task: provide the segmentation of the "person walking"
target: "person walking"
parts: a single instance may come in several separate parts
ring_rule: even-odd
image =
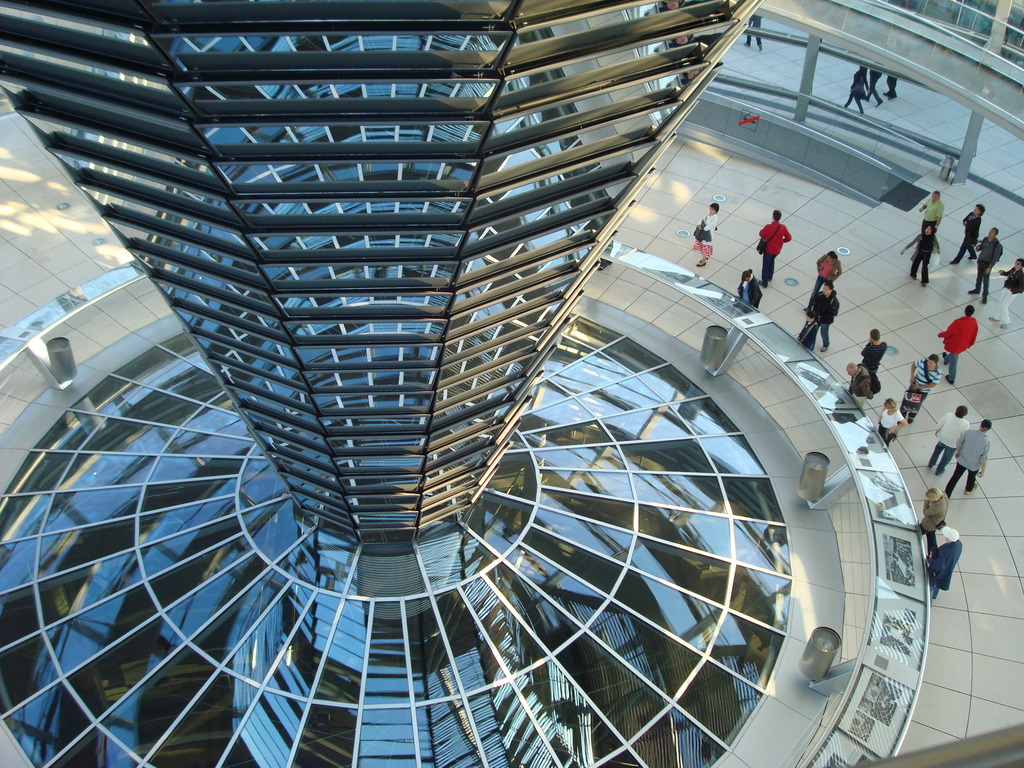
[[[991,316],[990,320],[999,320],[1001,330],[1010,327],[1010,308],[1017,296],[1024,291],[1024,274],[1022,270],[1024,266],[1024,259],[1017,259],[1011,269],[1006,271],[1000,270],[999,274],[1005,277],[1004,290],[1000,300],[999,317]]]
[[[749,30],[752,29],[760,30],[762,26],[762,17],[754,13],[748,21],[748,33],[746,36],[745,46],[750,48],[752,36],[756,38],[756,42],[759,52],[763,50],[762,42],[762,38],[755,33],[752,35]]]
[[[822,345],[820,352],[827,352],[830,344],[829,333],[830,327],[838,313],[840,304],[834,288],[832,280],[825,280],[822,287],[811,308],[822,337]],[[811,345],[813,349],[814,339],[812,335]]]
[[[753,269],[746,269],[741,276],[741,282],[737,290],[737,296],[743,301],[755,308],[759,307],[763,294],[756,280],[753,279]]]
[[[719,219],[718,215],[720,208],[719,204],[712,202],[709,207],[708,213],[695,228],[695,241],[691,250],[696,250],[702,255],[696,267],[704,267],[713,254],[712,238],[712,232],[717,229]]]
[[[884,73],[875,69],[869,69],[867,98],[874,98],[876,101],[876,106],[880,106],[882,104],[882,100],[876,89],[878,82]]]
[[[780,253],[784,244],[789,242],[793,239],[787,227],[781,224],[781,218],[782,214],[780,210],[774,210],[772,215],[773,221],[761,229],[759,233],[761,240],[758,245],[758,249],[762,254],[761,288],[767,288],[774,275],[775,265],[775,260]]]
[[[886,343],[880,340],[880,331],[877,329],[872,329],[869,333],[869,339],[862,351],[862,357],[861,364],[865,366],[872,374],[876,375],[881,361],[885,354],[888,348]]]
[[[959,532],[947,525],[941,529],[946,542],[936,550],[934,557],[929,557],[926,562],[930,581],[930,592],[932,600],[937,599],[939,590],[948,591],[951,585],[952,576],[956,565],[962,553],[962,543],[959,539]]]
[[[986,207],[979,203],[974,208],[963,220],[964,236],[961,246],[951,264],[959,264],[966,252],[969,260],[977,260],[975,248],[979,243],[981,222]]]
[[[908,410],[907,415],[908,422],[912,423],[923,406],[924,402],[931,390],[937,385],[941,378],[941,371],[939,367],[939,357],[936,353],[926,358],[915,361],[911,366],[911,376],[908,391],[908,396],[912,394],[920,395],[916,408],[912,411]]]
[[[982,304],[987,304],[989,290],[990,276],[993,268],[1003,253],[1003,247],[997,237],[999,229],[991,228],[986,238],[980,242],[977,254],[977,274],[975,287],[967,293],[974,295],[982,294]]]
[[[890,100],[897,98],[896,87],[898,80],[898,78],[892,75],[888,75],[886,79],[887,87],[887,91],[882,94]]]
[[[945,525],[948,508],[948,498],[944,492],[937,488],[929,488],[925,494],[925,502],[923,508],[923,516],[919,522],[919,528],[926,538],[928,556],[933,557],[938,547],[936,537],[936,531],[941,530]]]
[[[850,88],[848,99],[843,108],[848,108],[851,102],[856,101],[857,106],[861,114],[865,113],[861,102],[867,97],[868,89],[868,75],[866,66],[860,66],[854,76]]]
[[[984,477],[991,442],[988,433],[992,426],[992,421],[983,418],[978,429],[965,431],[958,440],[955,455],[957,461],[956,466],[950,479],[944,489],[947,496],[951,497],[954,490],[961,477],[966,473],[967,477],[964,494],[969,496],[974,490],[977,478]]]
[[[960,404],[953,413],[947,413],[941,418],[935,431],[937,442],[928,463],[929,468],[934,468],[935,475],[940,476],[944,473],[947,465],[955,453],[957,444],[960,438],[969,428],[969,423],[965,417],[968,413],[968,408]]]
[[[921,227],[922,234],[928,225],[932,225],[932,232],[936,233],[943,216],[944,210],[944,204],[941,199],[941,195],[940,191],[936,190],[932,192],[930,197],[918,210],[924,214]]]
[[[910,277],[916,280],[919,266],[921,270],[921,285],[925,287],[929,283],[928,268],[932,252],[941,253],[935,234],[934,226],[929,224],[905,247],[900,251],[901,255],[917,243],[910,269]]]
[[[882,440],[884,445],[889,446],[892,441],[896,439],[898,430],[908,426],[909,423],[900,410],[896,401],[892,398],[885,399],[877,428],[878,433]]]
[[[978,322],[973,316],[975,312],[973,305],[966,305],[963,316],[955,320],[943,331],[936,335],[943,340],[944,350],[942,354],[942,361],[947,371],[945,378],[949,384],[954,385],[956,376],[959,355],[967,350],[976,342],[978,330]]]
[[[814,286],[807,305],[807,309],[812,308],[815,300],[820,292],[822,286],[826,280],[830,280],[834,283],[842,274],[842,266],[839,258],[835,251],[829,251],[818,259],[816,263],[817,275]]]

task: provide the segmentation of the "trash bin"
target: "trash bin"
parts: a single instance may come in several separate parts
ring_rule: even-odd
[[[812,631],[799,663],[799,670],[810,682],[817,682],[825,678],[829,671],[835,658],[841,648],[841,638],[838,633],[828,627],[818,627]]]
[[[952,173],[955,161],[954,156],[946,155],[943,160],[940,169],[939,176],[941,181],[948,181]]]
[[[797,494],[800,498],[813,502],[822,497],[829,467],[831,462],[826,455],[818,452],[809,452],[805,457],[798,485]]]
[[[47,351],[51,372],[55,380],[62,384],[73,380],[77,374],[77,367],[69,339],[65,337],[56,337],[46,342]]]
[[[721,367],[725,359],[726,347],[728,332],[724,327],[712,325],[707,328],[705,332],[700,359],[702,365],[709,370],[716,370]]]

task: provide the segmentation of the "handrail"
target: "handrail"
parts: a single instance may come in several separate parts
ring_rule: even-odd
[[[843,482],[838,482],[816,506],[827,506],[830,516],[836,515],[840,524],[864,524],[863,532],[836,529],[837,537],[846,537],[850,546],[860,545],[866,565],[851,559],[849,569],[840,549],[847,594],[857,585],[865,585],[865,622],[857,653],[848,655],[853,665],[844,692],[837,694],[838,705],[827,713],[801,764],[809,768],[835,764],[854,764],[863,759],[876,759],[897,751],[909,725],[923,680],[930,610],[923,544],[917,529],[917,514],[896,463],[876,434],[874,425],[836,377],[787,330],[722,287],[672,263],[620,243],[613,243],[604,257],[671,287],[709,310],[730,326],[730,338],[755,344],[812,402],[846,461],[829,482],[848,471],[861,506],[859,517],[842,503]]]
[[[1024,69],[1017,63],[926,17],[880,0],[767,0],[762,7],[765,14],[781,19],[788,25],[823,38],[838,42],[855,55],[899,76],[912,78],[933,90],[970,108],[1019,137],[1024,137]]]

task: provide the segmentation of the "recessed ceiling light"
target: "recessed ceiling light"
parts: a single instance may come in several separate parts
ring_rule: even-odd
[[[61,211],[66,210],[70,207],[70,204],[66,202],[62,202],[62,203],[57,204],[56,208]]]

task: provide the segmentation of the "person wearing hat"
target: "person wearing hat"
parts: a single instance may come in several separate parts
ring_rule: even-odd
[[[923,509],[923,516],[919,523],[920,529],[925,535],[927,542],[928,557],[933,557],[938,549],[936,531],[944,529],[948,505],[948,498],[944,492],[937,488],[929,488],[925,494],[925,501]]]
[[[940,590],[946,591],[950,588],[952,576],[959,558],[962,552],[962,543],[959,539],[959,532],[949,526],[945,526],[941,531],[947,542],[937,549],[934,557],[927,558],[927,567],[930,579],[930,590],[932,600],[936,599]]]
[[[965,495],[970,495],[974,490],[976,478],[984,476],[990,445],[990,439],[987,433],[992,428],[992,422],[987,419],[983,419],[977,430],[969,430],[963,433],[958,440],[955,455],[957,463],[952,476],[944,489],[947,497],[951,496],[958,482],[966,471],[967,479],[965,489]]]

